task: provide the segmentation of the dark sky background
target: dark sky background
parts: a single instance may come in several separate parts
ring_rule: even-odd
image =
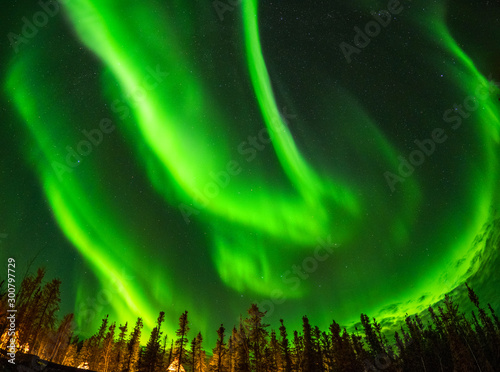
[[[172,337],[180,314],[188,309],[193,331],[201,330],[210,343],[220,322],[230,329],[253,301],[269,312],[266,320],[275,327],[281,317],[292,329],[299,329],[302,315],[308,314],[312,322],[325,329],[333,318],[347,328],[354,325],[363,311],[388,326],[441,300],[447,292],[464,299],[463,282],[470,282],[481,298],[499,309],[498,219],[500,90],[488,80],[500,81],[500,6],[494,1],[401,1],[402,10],[365,45],[346,58],[340,46],[355,48],[356,26],[363,30],[375,18],[369,13],[387,9],[388,1],[327,2],[279,1],[245,2],[219,15],[210,1],[191,3],[182,1],[98,2],[67,0],[64,6],[48,8],[25,1],[10,1],[2,15],[2,70],[0,194],[0,273],[5,274],[7,257],[16,257],[18,278],[42,265],[47,268],[47,278],[62,278],[62,313],[76,312],[78,334],[89,336],[106,313],[120,324],[143,316],[148,333],[161,309],[166,312],[167,333]],[[10,45],[11,38],[25,37],[17,45]],[[429,144],[434,132],[439,141]]]

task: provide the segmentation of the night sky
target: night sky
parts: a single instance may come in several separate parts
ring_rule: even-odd
[[[5,274],[7,257],[16,257],[19,278],[34,258],[32,269],[47,266],[47,277],[63,280],[61,314],[76,312],[78,334],[89,336],[106,314],[121,323],[143,317],[148,335],[160,311],[166,311],[166,332],[172,337],[182,312],[188,309],[192,330],[201,331],[211,343],[221,322],[229,330],[254,302],[269,313],[266,321],[276,327],[281,317],[291,329],[299,329],[304,314],[323,329],[334,319],[346,328],[355,325],[362,311],[388,326],[441,300],[447,292],[462,300],[466,280],[484,300],[500,311],[498,226],[492,225],[499,200],[500,82],[500,13],[500,7],[496,1],[345,1],[254,1],[115,1],[67,0],[56,3],[9,2],[2,13],[1,71],[3,92],[1,104],[0,227],[1,274]]]

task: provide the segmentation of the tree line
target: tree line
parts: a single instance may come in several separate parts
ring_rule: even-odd
[[[95,334],[84,341],[73,334],[73,314],[66,315],[58,323],[57,318],[60,301],[60,280],[54,279],[44,284],[45,270],[40,268],[35,274],[27,275],[22,282],[17,298],[16,336],[18,349],[55,363],[102,372],[158,372],[167,370],[181,372],[312,372],[419,371],[494,372],[500,369],[500,322],[491,305],[482,306],[474,290],[465,284],[468,295],[475,309],[467,317],[449,295],[436,308],[430,307],[424,321],[420,315],[407,316],[390,341],[377,320],[361,313],[359,329],[349,332],[333,320],[327,330],[311,325],[307,316],[302,317],[302,329],[289,333],[282,318],[276,331],[266,324],[266,312],[261,311],[255,303],[251,305],[245,318],[241,317],[238,325],[228,330],[222,324],[215,330],[217,337],[215,348],[205,351],[202,333],[190,334],[188,310],[180,315],[179,326],[174,338],[169,339],[162,328],[166,313],[160,312],[146,345],[141,345],[143,321],[140,317],[132,324],[127,323],[118,325],[106,316]],[[7,334],[7,292],[2,281],[0,290],[0,348],[5,349],[9,338]]]

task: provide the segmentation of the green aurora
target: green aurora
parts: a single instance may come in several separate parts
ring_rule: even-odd
[[[192,326],[213,341],[216,325],[223,322],[229,329],[254,301],[269,311],[268,321],[275,327],[280,317],[297,330],[304,314],[323,328],[334,319],[345,326],[354,326],[363,311],[388,326],[409,314],[419,313],[468,281],[493,298],[498,280],[498,252],[475,238],[490,221],[499,197],[500,92],[490,79],[498,79],[500,59],[492,59],[500,37],[500,28],[484,9],[470,30],[459,23],[469,10],[467,3],[401,1],[402,11],[348,62],[339,47],[343,41],[354,46],[355,26],[362,27],[373,18],[369,12],[388,8],[387,1],[355,1],[346,6],[326,2],[313,6],[298,1],[269,3],[247,0],[218,16],[213,3],[65,0],[58,12],[29,41],[10,47],[4,75],[4,94],[12,112],[8,131],[15,131],[9,154],[3,155],[2,175],[5,239],[1,245],[16,252],[18,262],[39,252],[50,272],[68,282],[63,293],[64,310],[75,312],[82,335],[93,332],[105,314],[121,323],[143,317],[148,334],[161,310],[166,311],[166,333],[173,336],[179,314],[188,309]],[[445,137],[412,173],[389,187],[386,172],[398,175],[398,166],[437,128],[442,128]],[[40,6],[28,5],[12,17],[8,27],[22,29],[22,15],[30,19]],[[474,95],[477,108],[463,118],[449,109]]]

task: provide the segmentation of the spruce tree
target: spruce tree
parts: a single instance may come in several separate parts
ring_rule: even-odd
[[[324,359],[324,353],[326,352],[323,348],[322,334],[318,326],[313,327],[313,335],[314,357],[314,363],[318,372],[324,372],[325,370]]]
[[[160,344],[162,332],[161,330],[161,326],[165,318],[165,314],[162,310],[159,315],[156,327],[154,327],[152,331],[144,353],[143,367],[145,372],[154,372],[159,369],[161,369],[161,363]]]
[[[245,329],[244,324],[240,317],[239,329],[237,333],[236,337],[234,341],[235,345],[235,357],[236,371],[241,372],[250,372],[251,368],[250,368],[249,345],[249,340]]]
[[[45,285],[42,290],[41,296],[40,311],[37,312],[36,319],[33,325],[34,334],[31,342],[33,353],[35,353],[39,350],[42,343],[40,339],[47,335],[51,331],[55,329],[56,314],[59,309],[60,300],[60,289],[61,281],[57,279],[54,279]]]
[[[70,343],[66,349],[66,352],[60,364],[72,367],[76,367],[78,366],[77,361],[78,356],[77,349],[77,344],[75,343]]]
[[[285,327],[283,319],[280,319],[280,323],[281,325],[279,329],[280,331],[281,341],[280,343],[282,355],[283,356],[282,361],[281,369],[285,372],[291,372],[292,370],[292,363],[290,353],[289,341],[287,335],[286,327]]]
[[[316,367],[315,363],[314,349],[312,337],[312,331],[307,316],[303,316],[302,321],[303,319],[303,348],[301,368],[302,372],[315,372]]]
[[[138,366],[140,355],[140,341],[143,324],[142,318],[138,318],[135,325],[134,329],[131,334],[128,342],[126,348],[127,353],[125,357],[124,367],[124,371],[131,372],[135,372],[138,370]]]
[[[301,335],[295,330],[293,334],[294,334],[293,343],[292,357],[294,368],[294,370],[299,371],[300,371],[302,365],[303,347],[303,339]]]
[[[191,360],[190,362],[191,366],[191,370],[194,372],[196,371],[197,350],[197,341],[196,337],[194,337],[191,342],[191,354],[190,352]]]
[[[176,356],[178,360],[178,363],[177,372],[181,371],[180,370],[180,366],[185,359],[186,349],[187,342],[188,344],[187,334],[190,328],[189,329],[188,315],[187,317],[188,311],[186,311],[179,317],[179,329],[175,332],[178,338],[176,341],[177,350],[176,351]]]
[[[370,321],[369,317],[365,314],[361,314],[361,323],[364,329],[365,335],[365,342],[369,345],[372,358],[383,353],[383,348],[377,336],[376,332],[373,328]]]
[[[223,372],[224,368],[224,358],[226,351],[225,349],[224,336],[225,329],[222,324],[217,331],[217,337],[216,346],[213,350],[213,355],[211,365],[211,371],[218,372]]]
[[[363,353],[364,349],[362,349],[361,345],[356,345],[356,343],[361,341],[354,335],[350,335],[344,327],[344,329],[341,338],[341,351],[342,365],[345,371],[350,371],[355,372],[362,371],[363,369],[358,359],[366,358],[367,354]],[[354,352],[357,348],[362,351],[358,353]]]
[[[197,370],[192,372],[204,372],[206,369],[206,354],[204,350],[202,345],[203,339],[201,333],[200,331],[196,337],[196,341],[198,350],[198,355],[197,362],[195,366]]]
[[[108,321],[109,314],[107,314],[105,318],[102,319],[101,324],[96,334],[91,338],[91,343],[89,344],[90,354],[90,360],[88,360],[90,370],[97,370],[101,357],[102,349],[102,345],[108,326]]]
[[[498,333],[500,330],[500,321],[498,317],[495,313],[495,312],[492,307],[490,303],[487,304],[487,305],[490,312],[495,322],[496,328]]]
[[[170,367],[172,363],[173,359],[174,343],[173,345],[174,341],[172,339],[171,344],[171,346],[169,351],[169,355],[167,360],[167,364],[169,368]]]
[[[249,317],[245,320],[245,324],[248,331],[250,358],[252,369],[258,372],[264,372],[263,365],[264,350],[267,344],[268,331],[266,329],[270,325],[262,323],[265,316],[266,312],[261,312],[256,304],[252,304],[248,311]]]
[[[191,360],[192,372],[201,372],[204,367],[204,352],[202,348],[202,343],[203,339],[200,331],[197,336],[192,339],[191,346]]]
[[[277,372],[282,364],[281,349],[280,344],[276,336],[276,332],[272,329],[270,336],[269,346],[266,349],[266,358],[265,356],[266,361],[265,366],[266,366],[265,370],[269,372]]]
[[[228,343],[228,349],[227,354],[228,370],[230,372],[234,372],[235,364],[235,336],[236,330],[234,326],[232,332],[233,333],[229,336]]]
[[[151,334],[145,349],[141,365],[142,366],[141,371],[144,372],[154,372],[158,356],[158,350],[159,346],[158,339],[159,339],[158,328],[154,327],[152,330]]]
[[[119,336],[114,348],[113,353],[113,363],[116,367],[117,371],[121,372],[124,368],[125,359],[126,355],[126,337],[128,329],[128,322],[126,322],[124,326],[120,325],[118,329],[120,330]]]
[[[91,346],[93,342],[93,337],[91,337],[83,342],[83,346],[82,347],[78,353],[76,364],[77,368],[80,368],[86,364],[87,364],[88,367],[90,361],[92,352],[91,350]]]
[[[51,346],[51,348],[48,360],[53,361],[57,363],[61,362],[65,355],[68,347],[70,343],[71,335],[71,328],[74,317],[74,313],[70,313],[65,316],[60,324],[56,334],[55,341]]]
[[[19,332],[19,343],[22,347],[27,343],[32,336],[35,330],[33,326],[36,322],[41,305],[40,302],[42,298],[42,282],[45,275],[45,268],[38,268],[36,275],[28,275],[22,280],[21,285],[16,297],[17,317],[16,321]],[[4,321],[0,334],[1,335],[6,329],[8,323]]]
[[[101,358],[98,369],[101,372],[106,372],[110,371],[110,364],[112,360],[114,345],[114,339],[116,324],[114,321],[109,327],[108,331],[103,341],[102,351]]]

